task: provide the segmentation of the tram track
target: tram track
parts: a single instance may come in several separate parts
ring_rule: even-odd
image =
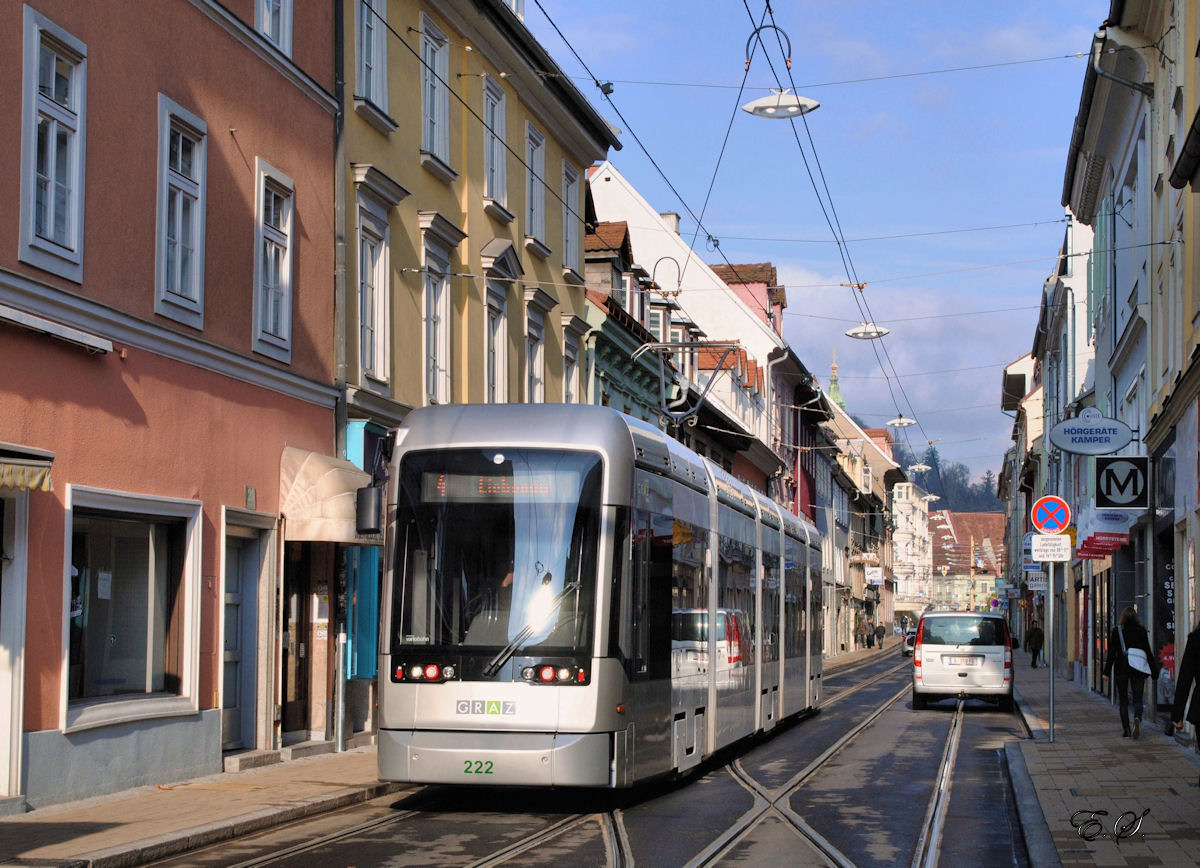
[[[963,725],[965,700],[959,699],[952,719],[945,749],[940,763],[933,796],[930,802],[912,863],[910,868],[936,868],[946,812],[949,805],[951,784]]]
[[[745,769],[739,758],[726,766],[732,777],[754,797],[754,804],[738,820],[688,863],[689,868],[698,868],[719,864],[733,853],[769,816],[779,820],[808,846],[838,868],[853,868],[855,862],[792,809],[790,799],[803,785],[872,726],[889,709],[910,691],[907,685],[895,694],[881,702],[862,720],[782,785],[771,788],[754,779]],[[965,713],[965,702],[959,700],[946,737],[930,800],[926,810],[910,868],[937,868],[952,782]],[[863,684],[877,682],[904,667],[895,667]]]
[[[910,661],[903,661],[865,680],[857,682],[852,686],[825,699],[818,708],[818,711],[836,704],[844,699],[853,695],[903,670],[909,669],[912,665]],[[859,670],[842,670],[847,673]],[[839,671],[838,676],[844,673]]]
[[[567,855],[588,853],[586,864],[630,868],[636,864],[635,841],[646,864],[656,864],[666,853],[655,850],[653,834],[647,839],[644,812],[627,831],[622,802],[545,805],[520,809],[529,812],[521,829],[479,823],[471,817],[479,810],[490,816],[496,811],[487,798],[464,806],[442,787],[416,794],[393,806],[393,812],[302,841],[293,840],[286,848],[236,863],[236,868],[272,865],[298,865],[323,860],[339,850],[356,849],[353,840],[393,838],[398,845],[430,839],[405,831],[424,827],[421,820],[433,817],[471,830],[471,837],[454,842],[460,857],[446,863],[481,868],[506,864],[552,864]],[[722,824],[696,842],[698,849],[677,853],[677,865],[706,866],[742,861],[753,848],[793,840],[792,848],[802,846],[811,854],[809,861],[852,867],[861,850],[829,817],[817,818],[794,797],[806,786],[824,788],[822,769],[845,769],[845,761],[832,762],[856,742],[870,745],[872,726],[879,732],[880,718],[910,693],[908,679],[893,693],[897,677],[911,665],[904,661],[868,675],[822,703],[824,709],[874,686],[875,700],[853,716],[857,719],[827,745],[814,744],[806,765],[784,780],[782,774],[764,780],[751,754],[741,754],[712,771],[728,772],[728,785],[749,795],[749,807],[740,804],[741,815],[727,814]],[[965,702],[958,702],[947,733],[923,821],[919,804],[914,805],[911,868],[937,868],[959,743],[963,737]],[[939,739],[928,745],[935,756]]]
[[[563,836],[592,824],[598,828],[603,842],[607,868],[633,868],[635,863],[632,848],[624,828],[620,809],[604,812],[576,813],[559,817],[541,828],[480,856],[458,863],[467,868],[488,868],[508,863],[547,845]],[[424,816],[431,810],[447,809],[451,807],[450,799],[433,800],[419,807],[372,819],[258,857],[233,864],[228,868],[251,868],[291,862],[346,840],[384,830],[390,826],[399,826]]]
[[[379,817],[271,853],[260,857],[236,863],[228,868],[258,868],[308,853],[341,840],[377,830],[386,826],[398,824],[408,819],[418,816],[423,812],[419,809],[414,809],[387,816]]]
[[[769,815],[775,815],[800,836],[804,841],[838,866],[854,866],[851,861],[785,803],[798,788],[809,778],[909,691],[907,686],[880,704],[865,718],[828,748],[807,766],[779,787],[771,790],[761,784],[745,771],[740,759],[732,761],[727,767],[735,779],[755,797],[755,804],[739,820],[688,864],[697,868],[717,864],[727,855]],[[893,673],[884,673],[871,683]]]

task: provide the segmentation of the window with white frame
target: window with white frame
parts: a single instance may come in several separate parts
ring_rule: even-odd
[[[389,229],[385,212],[367,197],[359,199],[359,319],[360,333],[359,350],[361,369],[364,376],[382,382],[388,381],[390,373],[390,294],[388,280]]]
[[[649,310],[646,328],[653,335],[656,341],[663,342],[664,318],[665,310],[661,307],[652,305]]]
[[[672,358],[682,377],[687,378],[690,374],[687,368],[687,358],[686,354],[682,349],[672,353]],[[680,344],[685,341],[685,330],[682,324],[673,324],[669,328],[669,340],[671,343]]]
[[[614,273],[614,277],[611,289],[611,296],[621,307],[627,311],[629,310],[631,290],[633,282],[633,275],[626,273],[622,274]]]
[[[576,403],[581,400],[580,379],[583,366],[580,362],[580,348],[584,345],[585,337],[589,329],[586,320],[572,313],[564,313],[561,316],[563,340],[563,402],[568,403]]]
[[[529,403],[540,403],[545,401],[545,368],[546,318],[558,303],[556,299],[538,286],[527,286],[525,290],[526,342],[526,378],[525,401]]]
[[[507,295],[504,285],[498,282],[489,280],[487,284],[487,306],[485,332],[485,395],[484,399],[486,403],[504,403],[507,399]]]
[[[21,261],[74,281],[82,282],[86,95],[86,44],[26,5],[24,12],[24,81],[22,135]]]
[[[526,348],[527,379],[526,386],[526,403],[540,403],[544,401],[545,360],[544,353],[544,320],[540,313],[530,312],[527,323]]]
[[[449,74],[449,45],[447,37],[428,17],[422,15],[422,114],[422,150],[432,155],[445,164],[449,164],[449,98],[447,81]]]
[[[564,160],[562,178],[563,212],[563,267],[580,272],[580,229],[582,221],[579,204],[579,172]]]
[[[197,683],[197,590],[199,578],[201,503],[194,501],[164,500],[76,486],[69,487],[70,558],[68,677],[68,728],[81,728],[159,713],[174,714],[195,710]]]
[[[356,94],[372,103],[386,113],[388,109],[386,0],[358,0],[358,78]]]
[[[427,403],[434,404],[448,403],[450,399],[450,289],[448,252],[428,245],[425,251],[424,328],[426,369],[425,380]]]
[[[573,335],[564,335],[563,399],[568,404],[577,402],[578,377],[579,373],[578,356],[579,342]]]
[[[254,350],[281,361],[290,361],[292,304],[292,258],[294,187],[291,179],[259,159],[257,167],[255,293],[255,323]]]
[[[204,121],[159,93],[158,219],[156,256],[157,270],[156,312],[196,328],[203,328],[206,161],[206,126]]]
[[[526,188],[526,220],[525,235],[539,241],[543,241],[545,234],[545,189],[543,180],[545,169],[545,139],[532,125],[527,125],[526,146],[527,181]]]
[[[292,45],[292,12],[293,0],[255,0],[255,28],[283,53],[290,56]]]
[[[487,77],[484,82],[484,196],[505,207],[507,203],[506,173],[507,153],[505,142],[506,107],[504,91],[494,79]]]

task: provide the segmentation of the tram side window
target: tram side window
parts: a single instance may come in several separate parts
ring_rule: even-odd
[[[650,679],[668,677],[670,673],[670,611],[672,576],[672,522],[668,517],[637,510],[634,514],[634,537],[631,579],[632,588],[633,658],[627,663],[631,679]]]
[[[821,571],[818,567],[812,566],[810,573],[809,598],[811,605],[811,616],[810,620],[812,635],[812,647],[815,653],[820,653],[824,646],[823,614],[824,606],[822,591],[822,576]],[[810,558],[817,558],[817,552],[810,552]]]
[[[738,628],[737,648],[730,651],[730,660],[745,666],[753,664],[755,658],[753,639],[755,628],[753,616],[755,610],[754,581],[755,547],[749,540],[753,539],[754,531],[753,519],[732,512],[721,517],[721,533],[718,544],[718,604],[721,609],[732,611]]]
[[[673,523],[673,569],[672,610],[707,609],[708,602],[707,590],[703,581],[703,561],[707,540],[707,532],[703,529],[677,519]]]
[[[805,551],[801,544],[789,537],[786,542],[786,571],[785,576],[787,597],[785,614],[786,624],[785,656],[789,658],[800,657],[806,655],[807,599],[806,569],[804,563]]]
[[[763,616],[762,632],[763,638],[762,659],[767,662],[778,660],[780,642],[779,605],[780,558],[778,554],[764,550],[763,555]]]
[[[624,662],[633,659],[632,588],[630,534],[630,518],[627,508],[618,508],[614,525],[616,529],[613,540],[612,563],[612,598],[609,615],[609,654],[617,656]]]

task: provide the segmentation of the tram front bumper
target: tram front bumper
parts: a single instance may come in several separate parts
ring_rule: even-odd
[[[608,786],[610,782],[610,755],[611,735],[607,733],[502,733],[497,732],[380,730],[378,747],[379,777],[384,780],[411,782],[474,785],[557,786]]]

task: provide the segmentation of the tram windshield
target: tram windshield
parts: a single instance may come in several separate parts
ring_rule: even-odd
[[[417,645],[495,654],[501,648],[510,656],[533,647],[540,654],[590,653],[601,498],[601,460],[598,454],[561,450],[505,449],[464,449],[410,453],[402,459],[399,476],[392,623],[392,653]]]

